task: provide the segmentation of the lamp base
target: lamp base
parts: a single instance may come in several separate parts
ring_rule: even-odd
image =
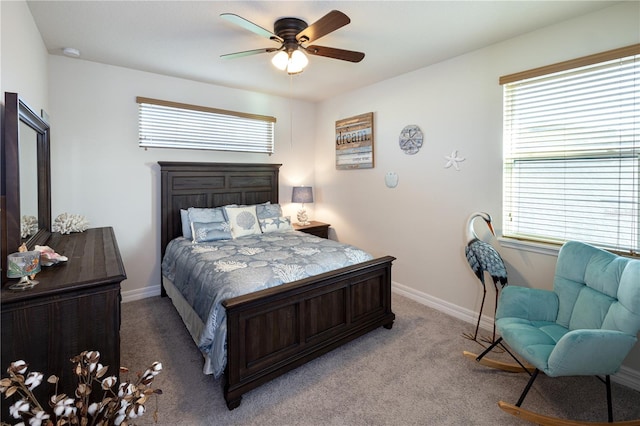
[[[30,279],[26,276],[25,276],[20,279],[20,281],[9,286],[9,289],[14,290],[25,290],[33,288],[35,285],[39,284],[39,281]]]
[[[310,223],[305,209],[300,209],[297,213],[298,225],[309,225]]]

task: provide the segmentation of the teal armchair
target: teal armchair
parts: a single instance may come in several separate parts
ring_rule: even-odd
[[[619,370],[623,361],[637,341],[637,335],[640,330],[640,261],[622,257],[580,242],[566,242],[559,252],[554,280],[553,291],[528,288],[510,285],[504,288],[499,299],[496,315],[496,328],[501,338],[475,359],[479,361],[498,344],[506,350],[524,367],[519,358],[530,364],[531,378],[515,407],[519,408],[540,370],[550,377],[595,375],[605,377],[607,393],[609,423],[613,421],[610,384],[610,376]]]

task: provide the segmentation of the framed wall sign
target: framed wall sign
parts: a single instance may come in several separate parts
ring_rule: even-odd
[[[361,169],[374,167],[374,144],[373,121],[373,112],[372,112],[336,121],[336,169],[342,170],[349,169]]]

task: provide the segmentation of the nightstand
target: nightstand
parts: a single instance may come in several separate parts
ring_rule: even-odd
[[[295,230],[303,232],[327,239],[328,237],[328,229],[331,225],[326,223],[315,221],[310,221],[309,225],[300,225],[294,222],[292,225]]]

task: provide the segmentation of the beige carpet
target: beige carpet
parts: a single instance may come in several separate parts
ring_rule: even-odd
[[[244,395],[240,408],[228,411],[222,395],[220,380],[202,374],[202,358],[168,298],[155,297],[123,304],[121,333],[122,365],[138,372],[155,360],[163,362],[164,370],[156,379],[155,385],[165,393],[159,397],[159,424],[164,425],[522,425],[526,423],[501,411],[496,404],[501,399],[515,404],[528,379],[526,375],[501,372],[483,367],[463,357],[462,350],[480,351],[480,346],[461,337],[463,332],[473,332],[473,326],[393,293],[393,308],[397,318],[391,331],[381,328]],[[606,396],[604,384],[594,377],[548,378],[541,373],[522,406],[549,415],[588,421],[606,421]],[[640,392],[613,383],[614,420],[640,419]],[[149,413],[135,423],[141,425],[153,424]]]

